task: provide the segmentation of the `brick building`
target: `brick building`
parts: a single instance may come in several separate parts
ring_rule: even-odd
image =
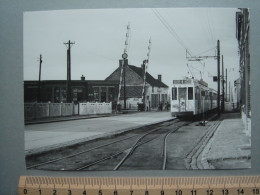
[[[144,82],[144,71],[145,73],[144,65],[137,67],[132,65],[128,65],[126,62],[125,71],[126,77],[125,81],[126,85],[126,89],[127,109],[132,109],[137,107],[137,103],[142,103],[142,94]],[[158,108],[159,103],[166,103],[168,100],[168,86],[162,82],[162,76],[158,74],[158,79],[156,79],[147,72],[146,73],[145,99],[146,110],[154,109]],[[119,60],[119,67],[111,74],[104,81],[120,81],[121,72],[122,60]],[[124,96],[124,92],[123,87],[120,92],[120,104],[123,105]],[[122,83],[124,83],[124,76],[122,79]]]
[[[72,91],[72,102],[111,102],[115,101],[116,94],[118,93],[118,81],[91,80],[87,80],[81,79],[83,80],[75,80],[71,81]],[[67,80],[47,80],[45,81],[41,81],[41,85],[40,100],[38,100],[38,81],[24,81],[24,102],[28,103],[31,102],[51,102],[55,103],[62,102],[66,102],[67,94],[66,90],[66,86]]]
[[[71,96],[73,102],[112,102],[115,108],[118,98],[122,61],[120,59],[120,64],[118,68],[104,80],[85,80],[85,77],[81,77],[81,80],[71,80]],[[41,82],[40,98],[38,95],[39,94],[38,87],[38,81],[24,81],[24,103],[39,102],[50,102],[55,103],[62,102],[66,102],[67,96],[67,80],[45,80]],[[138,67],[131,65],[126,65],[126,89],[127,109],[137,109],[138,105],[137,104],[142,102],[142,95],[144,80],[143,82],[144,74],[144,66]],[[147,72],[146,75],[146,80],[145,95],[147,110],[154,109],[158,108],[159,103],[166,103],[168,100],[168,86],[164,84],[161,80],[162,76],[158,74],[158,79],[156,79]],[[120,104],[124,106],[124,91],[121,87],[120,96]]]
[[[243,120],[246,127],[246,129],[250,130],[251,128],[251,91],[250,62],[250,52],[249,48],[250,38],[250,19],[249,10],[247,9],[239,9],[241,10],[236,13],[236,36],[238,41],[240,58],[239,66],[240,70],[240,100],[242,115]]]

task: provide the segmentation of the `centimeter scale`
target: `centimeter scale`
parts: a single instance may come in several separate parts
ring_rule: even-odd
[[[56,177],[34,176],[21,176],[19,183],[18,194],[21,195],[27,194],[28,195],[256,195],[260,194],[260,176],[227,176],[197,177],[136,177],[138,178],[130,177]]]

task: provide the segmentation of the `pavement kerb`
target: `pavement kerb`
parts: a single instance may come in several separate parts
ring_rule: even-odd
[[[97,118],[104,117],[119,116],[117,115],[127,114],[138,113],[138,111],[134,111],[134,112],[125,113],[121,112],[109,114],[104,114],[88,115],[83,115],[79,116],[79,115],[74,116],[62,117],[58,117],[54,119],[48,118],[45,119],[47,120],[41,120],[29,121],[25,121],[24,124],[26,125],[41,124],[45,123],[62,122],[76,120],[81,120]]]
[[[88,115],[80,117],[61,118],[51,119],[50,119],[36,121],[28,121],[26,122],[25,120],[25,125],[41,124],[46,123],[61,122],[76,120],[81,120],[90,119],[104,117],[109,117],[119,115],[117,114],[112,114],[110,115]]]
[[[123,129],[114,131],[108,133],[102,134],[97,135],[79,139],[69,141],[62,143],[37,148],[28,150],[25,150],[25,156],[28,156],[40,154],[48,151],[74,145],[79,144],[83,142],[89,141],[97,139],[104,137],[110,136],[114,136],[122,133],[140,128],[147,126],[153,125],[177,119],[175,118],[171,118],[173,119],[168,119],[151,123],[143,124],[145,125],[140,125],[133,127]]]

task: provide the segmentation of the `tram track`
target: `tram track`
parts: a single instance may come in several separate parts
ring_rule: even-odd
[[[130,143],[134,142],[137,143],[136,138],[137,137],[139,137],[138,140],[142,140],[145,136],[143,135],[147,135],[159,130],[166,126],[163,124],[158,127],[152,130],[143,130],[144,134],[140,137],[140,135],[138,134],[131,135],[115,141],[104,144],[98,145],[98,146],[81,151],[58,158],[51,159],[46,161],[31,165],[27,166],[27,169],[39,169],[43,168],[48,170],[52,170],[52,165],[56,163],[62,162],[61,164],[69,160],[70,158],[70,161],[74,161],[71,159],[78,158],[78,156],[85,155],[89,153],[94,153],[98,150],[104,150],[105,147],[107,151],[109,146],[113,148],[113,145],[118,144],[123,142],[126,143]],[[120,147],[121,148],[123,149],[118,151],[118,150],[110,152],[106,152],[107,154],[110,153],[110,155],[104,155],[102,154],[101,158],[98,159],[91,162],[89,162],[83,166],[77,167],[73,167],[62,169],[60,170],[83,170],[88,167],[90,167],[94,165],[109,159],[111,159],[127,151],[131,148],[134,148],[131,146],[122,147],[122,143]],[[177,122],[179,120],[176,119],[166,122],[166,125],[170,125]],[[76,160],[76,161],[80,161],[79,164],[84,164],[84,160]],[[137,145],[140,146],[140,143]],[[82,158],[84,159],[84,157],[80,157]],[[141,143],[144,144],[145,142]],[[152,140],[147,140],[150,141]]]
[[[163,138],[163,148],[162,157],[163,157],[161,161],[163,161],[163,166],[160,168],[159,166],[158,169],[162,169],[164,170],[166,166],[167,152],[166,148],[167,144],[166,140],[167,140],[168,135],[169,135],[176,132],[177,131],[182,127],[190,123],[189,121],[188,123],[186,122],[178,121],[178,123],[184,123],[180,125],[172,124],[173,125],[174,125],[173,129],[167,130],[164,132],[159,136],[157,136],[151,139],[140,143],[139,140],[137,142],[128,152],[124,157],[118,164],[114,169],[114,170],[118,170],[123,164],[126,160],[127,161],[130,156],[133,155],[134,151],[139,147],[142,146],[147,143],[154,141],[158,139]],[[149,148],[148,146],[147,148]],[[148,150],[147,152],[149,152]]]
[[[195,122],[196,121],[182,121],[178,119],[175,119],[170,121],[164,122],[155,126],[148,126],[114,136],[103,138],[97,141],[93,141],[92,145],[86,144],[85,149],[81,150],[75,148],[75,150],[70,149],[70,153],[67,155],[63,155],[65,150],[67,152],[66,147],[58,154],[60,158],[52,158],[54,155],[50,158],[46,160],[35,160],[39,163],[32,163],[27,166],[28,169],[62,170],[70,171],[77,170],[130,170],[134,169],[163,170],[167,170],[167,162],[169,170],[174,166],[173,162],[174,158],[179,158],[172,154],[174,145],[178,144],[172,141],[173,139],[178,140],[174,134],[181,128]],[[194,145],[188,147],[189,149],[183,158],[186,169],[200,169],[201,167],[200,160],[203,149],[213,135],[220,122],[214,121],[208,123],[209,127],[208,130],[203,134],[193,143]],[[182,135],[186,128],[184,128],[176,135]],[[180,162],[182,157],[180,155]]]
[[[163,126],[152,130],[144,134],[138,138],[134,144],[130,147],[129,148],[118,151],[115,153],[106,157],[95,161],[82,167],[76,169],[79,170],[83,170],[90,167],[98,164],[109,159],[112,159],[117,156],[126,152],[126,154],[120,161],[113,169],[114,170],[119,170],[119,169],[124,163],[134,152],[137,148],[143,145],[161,137],[164,135],[157,136],[156,134],[152,134],[158,131],[163,129],[165,126]],[[176,119],[175,123],[177,123],[180,121]],[[167,126],[169,126],[173,124],[168,124]],[[149,135],[150,137],[150,138],[148,137]],[[170,131],[172,131],[171,129]]]

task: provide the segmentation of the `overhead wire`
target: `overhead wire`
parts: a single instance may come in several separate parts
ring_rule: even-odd
[[[160,13],[157,9],[152,8],[152,10],[155,15],[163,25],[169,32],[179,43],[184,49],[186,49],[187,54],[189,54],[192,58],[193,54],[192,53],[186,45],[178,35],[176,32],[173,28]],[[212,48],[211,48],[207,50],[206,51],[201,53],[202,54],[208,51],[215,49],[216,47]],[[200,62],[203,67],[203,70],[204,72],[205,64],[202,64],[201,60]],[[211,75],[212,75],[211,73],[206,70],[207,73]],[[190,67],[194,69],[194,67],[192,66]],[[196,68],[195,68],[196,70],[201,71]],[[212,35],[211,35],[212,37],[214,36]],[[204,76],[204,73],[203,74]]]
[[[172,26],[170,26],[168,22],[166,20],[159,12],[159,11],[153,8],[152,7],[152,11],[153,11],[155,15],[165,27],[170,33],[179,43],[183,48],[187,50],[187,52],[191,57],[192,55],[192,53],[191,52],[182,40],[178,35],[175,30],[174,30]]]

